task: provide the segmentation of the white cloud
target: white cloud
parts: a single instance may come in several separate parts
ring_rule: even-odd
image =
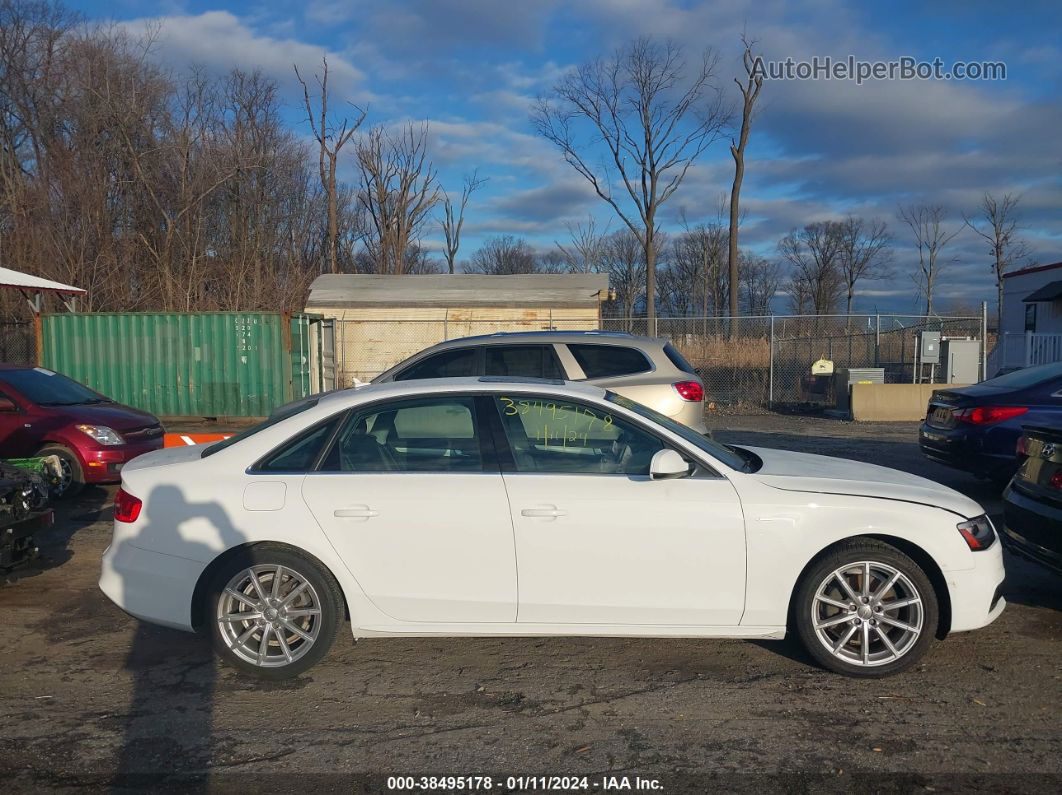
[[[119,24],[135,35],[151,34],[157,28],[153,50],[158,59],[172,68],[182,69],[192,65],[199,65],[216,72],[225,72],[234,67],[250,70],[258,69],[287,87],[295,84],[293,64],[297,64],[306,74],[321,69],[321,57],[328,57],[330,86],[339,97],[363,103],[372,97],[365,86],[366,75],[339,53],[292,38],[264,34],[250,27],[247,23],[228,11],[211,11],[196,15],[179,15],[136,19]]]

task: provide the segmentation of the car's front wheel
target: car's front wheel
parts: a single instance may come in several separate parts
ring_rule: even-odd
[[[843,543],[807,570],[799,585],[794,605],[794,622],[798,635],[812,657],[826,668],[848,675],[864,677],[880,677],[899,672],[913,665],[925,654],[938,627],[938,600],[928,576],[916,562],[896,548],[878,541],[868,539]]]
[[[211,581],[206,616],[216,653],[228,664],[262,678],[278,680],[297,676],[323,658],[333,643],[344,614],[342,595],[334,577],[314,559],[291,549],[270,545],[259,545],[243,551],[218,568]]]

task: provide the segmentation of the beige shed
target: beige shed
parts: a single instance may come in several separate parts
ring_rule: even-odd
[[[499,276],[466,274],[416,275],[328,274],[317,277],[311,285],[306,312],[335,319],[335,350],[337,385],[348,386],[356,380],[367,381],[416,352],[446,339],[508,331],[562,330],[589,330],[599,328],[602,303],[608,299],[608,279],[606,274],[536,274]]]

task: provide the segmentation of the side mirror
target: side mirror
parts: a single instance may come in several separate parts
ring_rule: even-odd
[[[0,412],[17,412],[18,408],[12,400],[6,397],[0,397]]]
[[[686,477],[690,474],[690,464],[676,451],[669,449],[664,449],[655,453],[650,463],[650,475],[652,479],[666,479]]]

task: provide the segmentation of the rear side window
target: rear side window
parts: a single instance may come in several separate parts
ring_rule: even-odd
[[[475,371],[475,349],[469,348],[445,351],[432,355],[418,362],[395,376],[396,381],[406,380],[469,376],[478,375]]]
[[[493,345],[485,347],[485,376],[511,376],[556,379],[564,379],[552,345],[524,345],[516,346]]]
[[[613,345],[581,344],[569,344],[568,348],[584,372],[586,377],[590,379],[626,375],[645,372],[651,369],[651,363],[645,355],[637,349]]]
[[[255,468],[255,472],[307,472],[311,470],[320,452],[331,436],[338,421],[337,417],[322,423],[294,440],[289,442],[266,458]]]
[[[673,345],[669,341],[664,348],[664,353],[674,366],[681,371],[693,375],[697,374],[695,369]]]
[[[353,472],[480,472],[484,467],[476,421],[474,397],[440,397],[389,402],[368,408],[352,416],[339,431],[321,466],[321,471],[334,473]]]

